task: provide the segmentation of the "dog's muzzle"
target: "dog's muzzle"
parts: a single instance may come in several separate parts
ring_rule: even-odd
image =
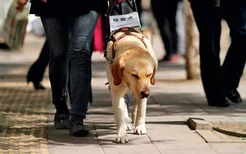
[[[144,98],[148,98],[150,94],[150,91],[148,90],[145,90],[141,91],[142,100]]]

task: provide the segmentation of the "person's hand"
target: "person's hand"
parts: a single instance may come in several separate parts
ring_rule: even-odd
[[[24,7],[28,1],[29,0],[18,0],[17,3],[17,8],[16,9],[20,11],[22,11]]]

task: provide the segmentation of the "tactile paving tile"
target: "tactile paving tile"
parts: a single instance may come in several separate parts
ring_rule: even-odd
[[[32,153],[36,154],[41,153],[48,153],[47,136],[47,116],[48,112],[47,107],[50,102],[51,104],[50,96],[51,92],[49,88],[43,91],[35,91],[32,85],[27,85],[25,78],[24,79],[25,74],[20,75],[20,72],[24,73],[24,71],[19,71],[19,75],[8,75],[1,78],[0,87],[0,149],[0,153],[19,154]]]

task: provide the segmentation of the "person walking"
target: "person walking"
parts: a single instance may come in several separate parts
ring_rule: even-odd
[[[43,24],[47,39],[50,53],[49,72],[49,76],[52,92],[52,100],[56,110],[54,121],[54,125],[56,129],[69,129],[69,134],[77,137],[86,136],[90,133],[88,129],[84,124],[84,120],[86,117],[88,103],[88,99],[91,80],[91,59],[92,51],[91,46],[93,35],[100,13],[104,12],[107,7],[107,1],[105,0],[88,1],[86,2],[78,0],[65,1],[53,0],[30,0],[31,4],[30,13],[40,16]],[[19,8],[24,7],[28,0],[18,0]],[[68,110],[67,101],[67,93],[70,96],[71,110]],[[70,11],[63,11],[68,10]]]
[[[230,102],[237,103],[241,103],[242,101],[240,94],[237,90],[244,68],[246,60],[246,48],[245,44],[246,40],[246,1],[244,0],[233,1],[229,0],[216,0],[210,1],[204,0],[200,1],[194,0],[190,0],[191,6],[197,26],[199,31],[200,37],[200,65],[202,81],[207,100],[210,106],[224,107],[228,107],[230,104]],[[220,47],[221,25],[221,21],[223,18],[226,21],[230,30],[231,43],[227,53],[224,61],[221,66],[220,59]]]
[[[37,59],[30,67],[27,74],[27,83],[32,82],[35,89],[38,90],[44,90],[45,88],[42,83],[43,78],[44,76],[45,70],[49,63],[49,49],[47,40],[46,40],[43,46],[39,56]]]
[[[177,11],[178,5],[180,0],[151,0],[151,6],[153,14],[156,20],[157,24],[163,44],[164,45],[166,54],[165,55],[159,62],[176,62],[179,60],[178,43],[177,25],[176,18]]]
[[[185,56],[185,41],[186,43],[185,38],[185,19],[184,4],[184,0],[178,0],[177,6],[176,17],[176,23],[177,39],[177,53],[181,56]]]

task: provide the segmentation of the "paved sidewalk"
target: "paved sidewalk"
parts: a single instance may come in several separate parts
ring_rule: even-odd
[[[214,131],[207,131],[205,134],[195,130],[191,130],[187,125],[187,118],[202,118],[209,122],[221,123],[222,124],[226,123],[230,126],[236,123],[238,127],[243,127],[244,131],[242,135],[246,135],[246,81],[244,78],[240,84],[239,91],[245,101],[241,104],[233,104],[228,108],[219,108],[207,106],[204,96],[202,86],[200,81],[185,81],[185,72],[183,63],[177,64],[160,64],[157,74],[156,85],[151,87],[152,94],[148,102],[147,117],[147,128],[148,134],[140,136],[132,134],[132,130],[128,132],[130,140],[128,144],[124,145],[114,143],[116,133],[111,104],[110,96],[107,87],[104,85],[107,81],[104,66],[104,60],[101,54],[94,52],[93,59],[93,76],[92,80],[93,92],[93,106],[89,109],[86,123],[91,130],[90,136],[83,138],[70,137],[67,130],[54,130],[53,126],[53,122],[54,109],[51,102],[51,92],[47,72],[45,78],[44,83],[47,88],[45,91],[35,91],[30,83],[28,86],[25,79],[28,68],[38,55],[44,39],[28,35],[26,39],[26,43],[22,51],[16,51],[12,52],[4,51],[0,51],[0,153],[21,153],[80,154],[176,154],[246,154],[246,142],[234,134],[240,134],[236,129],[227,129],[235,139],[227,139],[222,137],[218,137]],[[159,49],[157,55],[162,55]],[[217,140],[208,140],[211,139],[217,138]]]

